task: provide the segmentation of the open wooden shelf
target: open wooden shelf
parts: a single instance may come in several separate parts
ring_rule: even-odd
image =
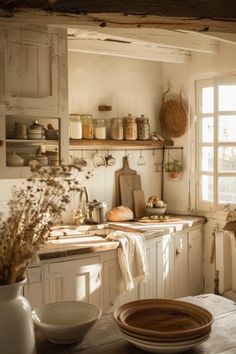
[[[168,141],[168,142],[157,141],[153,140],[136,140],[132,141],[124,140],[97,140],[93,139],[89,140],[77,139],[70,139],[70,150],[93,150],[97,149],[102,150],[120,150],[127,149],[131,150],[146,149],[160,149],[164,147],[165,146],[172,146],[173,142]]]

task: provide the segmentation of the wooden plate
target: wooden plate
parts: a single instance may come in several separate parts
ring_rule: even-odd
[[[114,317],[119,327],[131,333],[138,334],[146,337],[153,338],[166,339],[170,338],[180,340],[202,335],[206,333],[211,327],[213,320],[211,313],[205,309],[197,305],[178,300],[160,299],[148,299],[146,300],[140,300],[131,302],[123,305],[114,312]]]
[[[197,335],[192,335],[187,338],[183,337],[184,338],[174,338],[150,337],[145,336],[140,334],[134,333],[124,329],[118,325],[119,329],[120,329],[121,333],[129,336],[135,339],[142,340],[146,342],[148,342],[155,343],[153,342],[162,343],[180,343],[198,340],[198,339],[203,337],[205,336],[209,336],[211,331],[211,326],[210,328],[205,330],[201,335],[195,334]]]

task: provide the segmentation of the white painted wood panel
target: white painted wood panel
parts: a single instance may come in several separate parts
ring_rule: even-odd
[[[189,286],[189,294],[194,295],[196,295],[202,293],[203,289],[203,229],[201,228],[197,228],[197,229],[189,231],[189,272],[188,280]]]
[[[89,257],[89,258],[70,261],[51,263],[48,268],[46,287],[49,286],[46,290],[47,297],[46,298],[46,302],[65,301],[72,300],[87,301],[96,304],[97,306],[101,306],[101,263],[99,257]]]
[[[176,233],[175,236],[175,251],[174,270],[175,288],[174,293],[174,297],[177,298],[183,297],[187,295],[188,293],[188,238],[188,234],[187,232],[183,232],[181,233]]]
[[[25,110],[30,109],[40,109],[44,108],[44,112],[58,112],[59,108],[59,90],[58,81],[59,71],[58,48],[58,38],[56,33],[46,33],[44,27],[34,29],[32,28],[27,30],[19,28],[7,27],[6,32],[6,97],[9,108],[17,109],[22,108]]]
[[[156,276],[157,298],[174,298],[174,286],[175,282],[174,271],[174,237],[170,235],[162,238],[156,245],[156,253],[157,271]]]

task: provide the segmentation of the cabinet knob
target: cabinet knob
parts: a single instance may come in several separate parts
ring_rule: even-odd
[[[176,249],[176,256],[180,255],[181,251],[178,249]]]
[[[189,245],[189,249],[191,249],[193,247],[190,243]]]

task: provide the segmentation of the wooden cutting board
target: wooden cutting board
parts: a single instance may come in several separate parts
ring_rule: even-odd
[[[129,167],[128,157],[126,156],[124,156],[123,159],[123,167],[119,170],[115,171],[115,175],[116,191],[116,204],[117,206],[121,205],[121,200],[120,183],[120,176],[125,175],[137,175],[137,171],[134,170]]]
[[[142,190],[134,190],[133,192],[134,210],[134,214],[136,218],[141,218],[144,214],[145,202],[144,191]]]
[[[137,222],[142,223],[150,224],[163,223],[181,222],[182,220],[178,218],[170,218],[166,220],[159,220],[145,219],[141,219],[137,220]]]
[[[123,205],[129,207],[133,212],[134,210],[134,206],[133,191],[136,190],[140,190],[141,188],[141,180],[140,175],[132,174],[134,175],[123,175],[119,176],[120,187],[121,203]]]

